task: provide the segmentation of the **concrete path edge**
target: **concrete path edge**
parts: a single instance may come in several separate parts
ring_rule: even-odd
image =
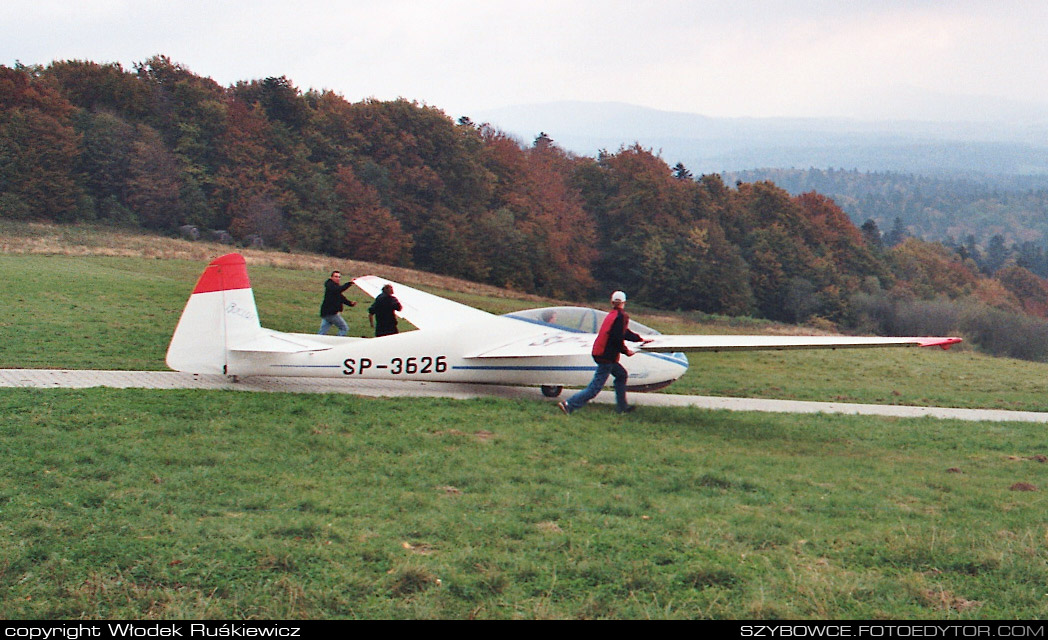
[[[537,388],[453,383],[284,377],[251,377],[235,382],[227,376],[190,374],[164,371],[63,370],[49,369],[0,369],[0,387],[55,388],[89,388],[96,387],[162,389],[199,389],[301,393],[340,393],[376,397],[438,397],[462,399],[493,397],[546,401]],[[842,403],[659,394],[631,393],[630,402],[642,406],[695,407],[714,410],[865,415],[913,418],[927,417],[973,421],[1012,421],[1048,423],[1048,412],[1042,412]],[[595,402],[614,403],[613,392],[605,391],[598,395]]]

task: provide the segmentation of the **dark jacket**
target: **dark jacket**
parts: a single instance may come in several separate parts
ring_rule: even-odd
[[[613,309],[604,320],[593,346],[592,355],[595,361],[599,363],[611,363],[618,362],[621,354],[627,352],[624,341],[642,342],[643,338],[628,329],[629,317],[623,310]]]
[[[341,312],[345,305],[352,305],[351,301],[347,300],[341,293],[353,285],[352,281],[343,285],[337,284],[329,278],[324,284],[325,289],[323,301],[320,310],[320,316],[323,317],[333,315]]]
[[[397,320],[395,312],[402,310],[402,306],[395,296],[382,292],[376,298],[374,302],[368,309],[368,313],[375,316],[375,326],[376,336],[388,335],[398,333],[397,324]]]

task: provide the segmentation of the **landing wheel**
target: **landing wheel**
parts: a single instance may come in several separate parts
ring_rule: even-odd
[[[552,398],[558,397],[561,393],[563,389],[563,386],[546,385],[542,385],[541,388],[542,393],[545,397]]]

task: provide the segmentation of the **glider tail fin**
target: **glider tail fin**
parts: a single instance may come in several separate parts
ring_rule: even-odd
[[[226,374],[229,345],[243,343],[262,332],[244,258],[233,252],[215,259],[206,268],[197,283],[186,305],[170,343],[166,358],[167,366],[177,371],[204,374]]]

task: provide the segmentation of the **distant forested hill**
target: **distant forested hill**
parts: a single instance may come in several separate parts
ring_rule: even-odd
[[[540,131],[548,132],[566,149],[579,153],[591,153],[633,142],[657,150],[671,164],[681,163],[697,174],[747,170],[756,167],[828,167],[945,176],[981,174],[1006,175],[1048,175],[1048,121],[1028,111],[1014,119],[997,119],[992,122],[941,122],[917,120],[867,121],[839,118],[719,118],[690,113],[665,111],[622,103],[572,101],[511,106],[472,114],[477,121],[494,123],[505,130],[531,136]]]
[[[952,179],[893,173],[866,172],[811,168],[807,169],[761,169],[722,174],[727,183],[770,181],[793,194],[816,191],[832,198],[858,226],[872,219],[882,231],[889,232],[899,221],[907,234],[927,240],[969,244],[973,241],[984,249],[995,236],[1000,236],[1008,246],[1030,243],[1040,247],[1048,247],[1048,176],[976,176]]]

